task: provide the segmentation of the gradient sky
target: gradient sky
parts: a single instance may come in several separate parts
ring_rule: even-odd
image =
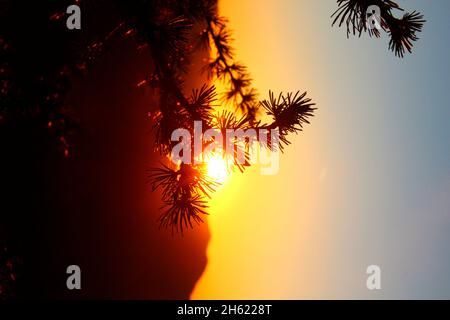
[[[277,299],[328,298],[450,298],[450,247],[450,70],[449,1],[398,1],[408,11],[417,10],[423,13],[427,21],[412,54],[400,59],[387,49],[388,38],[372,39],[367,37],[347,39],[344,28],[331,27],[330,15],[337,8],[336,1],[292,0],[239,1],[229,0],[220,2],[221,14],[229,18],[238,58],[248,66],[262,98],[267,98],[269,88],[275,92],[305,90],[318,106],[317,114],[301,135],[292,138],[293,143],[282,157],[279,175],[262,177],[256,167],[243,174],[234,174],[214,197],[209,222],[211,237],[208,249],[208,265],[191,298]],[[382,291],[366,290],[366,267],[372,264],[380,265],[382,272]]]

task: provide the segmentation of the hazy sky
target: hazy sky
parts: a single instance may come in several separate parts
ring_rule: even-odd
[[[387,49],[388,38],[371,39],[366,36],[347,39],[344,28],[331,27],[330,16],[337,6],[335,1],[294,0],[236,1],[221,1],[221,13],[229,18],[234,35],[238,58],[248,66],[262,98],[267,97],[268,90],[285,91],[307,90],[318,106],[316,116],[302,134],[296,137],[281,159],[280,172],[277,176],[260,176],[256,168],[243,175],[235,174],[214,197],[210,220],[211,238],[208,250],[208,266],[192,297],[205,298],[450,298],[450,177],[450,36],[449,1],[398,1],[408,11],[417,10],[423,13],[427,21],[412,54],[400,59]],[[382,271],[382,291],[366,290],[366,266],[378,264]]]

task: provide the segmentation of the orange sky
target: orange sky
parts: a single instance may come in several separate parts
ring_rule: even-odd
[[[260,175],[258,167],[251,168],[242,174],[236,171],[213,197],[208,222],[211,232],[211,239],[207,250],[208,262],[206,269],[191,296],[194,299],[223,299],[292,298],[294,291],[297,295],[299,283],[292,283],[293,274],[310,295],[315,293],[311,281],[312,275],[322,267],[316,253],[328,249],[319,243],[312,243],[313,236],[325,239],[327,228],[322,225],[319,217],[313,217],[312,205],[317,196],[315,192],[327,175],[326,167],[310,155],[314,137],[311,133],[311,127],[307,126],[304,134],[292,137],[293,143],[281,157],[279,174],[272,176]],[[306,51],[302,67],[305,73],[301,75],[293,73],[290,64],[298,62],[298,57],[293,56],[289,51],[290,41],[289,36],[276,26],[282,23],[282,17],[277,15],[277,0],[254,3],[253,1],[220,1],[220,14],[229,18],[235,40],[234,44],[238,60],[244,62],[248,67],[254,80],[254,84],[260,93],[261,98],[267,98],[269,88],[275,92],[284,91],[308,90],[310,95],[317,103],[317,92],[311,92],[307,85],[312,76],[311,65]],[[321,126],[317,122],[318,118],[313,118],[314,126]]]

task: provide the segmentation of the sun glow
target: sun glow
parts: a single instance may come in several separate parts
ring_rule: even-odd
[[[221,183],[225,182],[229,174],[226,161],[219,155],[215,155],[213,156],[207,160],[207,172],[208,176],[212,178],[218,182]]]

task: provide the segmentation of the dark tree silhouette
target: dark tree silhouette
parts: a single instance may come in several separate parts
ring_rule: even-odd
[[[421,31],[424,23],[423,15],[418,12],[414,11],[410,13],[406,12],[400,19],[394,16],[394,11],[404,11],[396,2],[389,0],[337,0],[338,8],[332,15],[333,20],[332,25],[336,24],[340,27],[345,23],[347,31],[347,38],[350,34],[357,35],[359,38],[363,32],[368,32],[369,36],[380,37],[382,30],[390,36],[389,47],[398,57],[403,57],[406,51],[412,53],[413,42],[418,41],[417,33]],[[368,28],[367,23],[368,19],[367,10],[370,5],[375,5],[379,7],[380,11],[380,18],[379,25],[381,29],[376,28]]]
[[[139,82],[138,87],[151,86],[159,97],[158,111],[153,114],[155,134],[155,148],[163,155],[168,155],[175,143],[171,139],[172,132],[179,128],[186,128],[192,132],[194,120],[201,121],[205,129],[221,126],[219,130],[243,128],[279,128],[282,142],[288,145],[287,134],[298,131],[312,114],[314,105],[305,98],[306,94],[281,96],[276,102],[271,95],[271,102],[259,102],[246,66],[235,61],[234,50],[231,45],[231,35],[225,18],[218,15],[216,0],[188,1],[170,1],[142,0],[133,2],[113,1],[113,5],[118,6],[122,15],[121,22],[105,31],[103,36],[96,35],[92,40],[81,37],[74,40],[79,45],[71,56],[73,60],[56,63],[51,73],[41,75],[38,71],[32,80],[26,73],[30,71],[19,64],[23,57],[16,60],[14,44],[9,45],[10,34],[1,35],[2,73],[1,117],[6,121],[32,115],[44,121],[46,126],[56,135],[65,157],[71,156],[71,136],[76,130],[77,123],[64,102],[64,97],[70,86],[70,77],[88,72],[91,66],[105,53],[111,40],[131,36],[136,37],[140,46],[148,47],[152,59],[148,77]],[[201,215],[206,213],[206,199],[218,184],[206,176],[204,165],[184,164],[177,168],[164,167],[150,172],[149,176],[153,189],[162,188],[163,212],[160,221],[162,226],[170,226],[179,231],[195,222],[201,221]],[[190,94],[186,93],[183,85],[186,78],[193,76],[190,67],[191,55],[197,50],[206,50],[211,58],[205,62],[204,69],[211,81],[220,80],[227,88],[225,93],[219,97],[214,85],[205,84]],[[55,5],[53,13],[49,15],[50,23],[65,23],[65,4]],[[266,124],[258,120],[261,111],[267,111],[273,118],[273,122]],[[228,104],[234,107],[235,112],[220,112],[223,108],[219,104]],[[80,3],[82,10],[93,4],[86,0]],[[241,164],[234,160],[235,165],[242,171],[248,163]]]

